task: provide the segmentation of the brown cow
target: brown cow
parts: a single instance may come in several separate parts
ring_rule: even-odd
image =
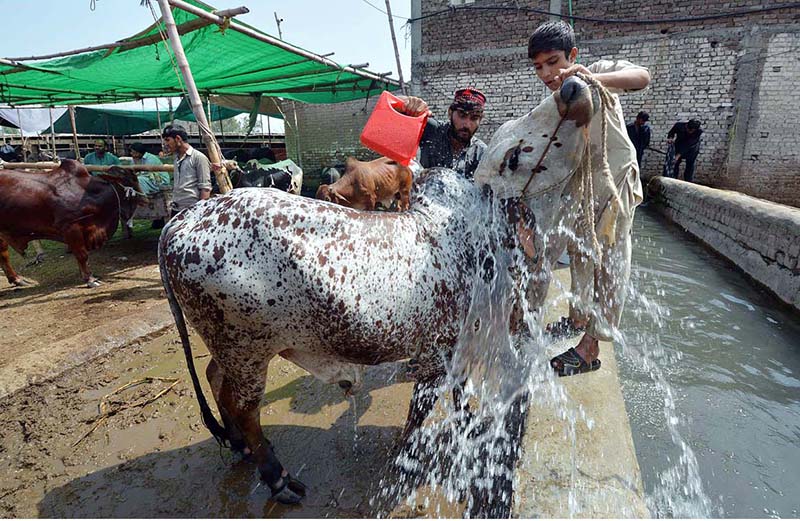
[[[408,210],[412,180],[412,171],[385,156],[369,162],[359,161],[350,156],[347,160],[345,174],[333,184],[320,186],[316,194],[316,198],[360,210],[374,210],[378,202],[388,209],[394,200],[398,200],[398,210],[403,211]]]
[[[23,254],[29,242],[38,239],[55,240],[66,244],[77,260],[82,276],[88,287],[95,287],[100,284],[92,275],[88,266],[88,251],[99,248],[115,233],[120,216],[126,220],[132,215],[139,201],[140,188],[135,174],[120,170],[94,177],[79,163],[73,160],[63,160],[61,164],[51,172],[33,173],[11,170],[0,170],[0,264],[9,282],[17,286],[29,284],[16,273],[10,263],[8,245]]]

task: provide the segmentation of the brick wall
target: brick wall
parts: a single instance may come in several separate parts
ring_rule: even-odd
[[[287,154],[292,160],[301,165],[304,171],[304,192],[314,191],[318,185],[321,168],[344,162],[349,155],[362,160],[373,159],[378,156],[360,144],[359,136],[374,106],[380,91],[368,100],[361,100],[331,104],[308,104],[285,101],[281,105],[285,115],[285,135]],[[295,128],[294,117],[295,109],[297,116],[297,128]]]
[[[793,121],[794,96],[789,86],[800,73],[800,9],[792,8],[749,14],[737,17],[648,25],[608,24],[586,21],[575,21],[581,63],[588,64],[600,58],[622,58],[649,67],[653,81],[647,91],[621,96],[622,105],[628,121],[641,109],[650,112],[654,148],[664,149],[666,134],[674,122],[694,117],[703,121],[704,140],[695,175],[696,182],[731,189],[794,206],[800,206],[800,132],[789,126]],[[476,0],[471,5],[485,10],[454,10],[416,22],[416,50],[412,56],[412,89],[432,105],[435,115],[444,119],[453,89],[469,84],[485,91],[488,97],[486,116],[478,135],[486,141],[502,122],[522,115],[548,94],[536,78],[527,56],[527,38],[535,27],[548,18],[543,14],[485,9],[494,6],[515,6],[548,10],[551,2],[539,0]],[[656,19],[711,15],[739,10],[781,5],[780,1],[734,0],[722,3],[699,0],[605,0],[573,3],[573,15],[606,19]],[[416,2],[420,15],[430,15],[449,6],[448,0],[412,0],[412,12]],[[644,176],[660,174],[662,156],[648,151]]]

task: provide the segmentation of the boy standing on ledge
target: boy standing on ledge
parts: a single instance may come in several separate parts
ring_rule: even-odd
[[[627,134],[624,117],[617,95],[646,88],[651,80],[647,69],[623,60],[600,60],[587,67],[577,63],[578,50],[573,29],[563,21],[542,23],[530,36],[527,55],[532,60],[537,77],[552,91],[559,89],[565,78],[579,73],[594,78],[612,94],[614,108],[606,113],[607,135],[606,159],[619,199],[615,197],[607,183],[603,182],[603,147],[591,146],[591,163],[596,219],[594,225],[601,248],[603,261],[595,277],[595,262],[586,254],[587,247],[580,248],[577,242],[561,235],[552,238],[548,247],[551,267],[562,252],[566,243],[571,259],[571,290],[575,299],[568,316],[547,327],[553,335],[563,335],[584,331],[583,336],[577,346],[551,359],[551,366],[559,376],[569,376],[599,369],[599,340],[612,340],[613,330],[619,323],[629,281],[631,250],[631,228],[635,208],[643,199],[636,151]],[[593,144],[601,143],[602,118],[596,116],[590,124],[590,139]],[[561,215],[564,225],[577,231],[577,215]]]

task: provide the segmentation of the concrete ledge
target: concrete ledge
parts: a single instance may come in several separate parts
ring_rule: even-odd
[[[648,185],[648,191],[655,201],[657,208],[668,218],[735,264],[751,277],[765,286],[783,301],[800,311],[800,209],[774,203],[735,192],[716,189],[659,176],[651,179]]]
[[[130,316],[104,323],[94,328],[41,349],[21,356],[12,363],[0,368],[0,398],[7,396],[29,385],[46,381],[66,371],[132,342],[157,334],[175,323],[165,300]]]
[[[590,422],[579,419],[575,424],[574,446],[571,445],[570,424],[550,407],[530,407],[523,442],[523,453],[517,471],[513,516],[520,518],[649,518],[650,514],[646,506],[641,476],[619,379],[613,343],[600,342],[602,369],[592,373],[559,379],[572,406],[583,410]],[[567,303],[562,300],[559,305],[547,312],[548,323],[568,313]],[[552,356],[575,345],[579,337],[550,346]],[[555,271],[555,277],[569,288],[569,269]],[[551,286],[549,297],[553,296],[555,286]]]

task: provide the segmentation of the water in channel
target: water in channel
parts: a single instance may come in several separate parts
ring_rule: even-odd
[[[732,266],[650,208],[638,210],[635,224],[631,281],[633,287],[622,321],[623,342],[617,344],[621,383],[651,514],[660,517],[799,517],[800,508],[800,317]],[[709,504],[698,504],[690,489],[693,485],[701,488]],[[687,479],[687,464],[696,468],[700,484]]]

